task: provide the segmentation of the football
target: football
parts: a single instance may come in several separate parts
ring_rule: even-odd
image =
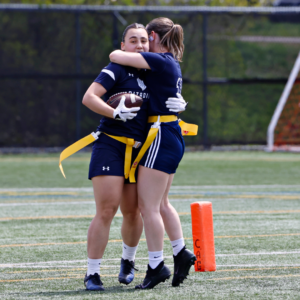
[[[141,107],[143,100],[141,97],[134,94],[123,92],[124,93],[119,93],[111,96],[106,103],[113,108],[116,108],[119,104],[121,100],[122,97],[125,96],[125,106],[128,108],[137,107]]]

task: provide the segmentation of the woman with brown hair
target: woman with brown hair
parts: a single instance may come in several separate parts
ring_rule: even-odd
[[[168,195],[177,167],[183,155],[185,146],[178,120],[178,113],[170,111],[165,102],[168,97],[176,97],[176,94],[181,94],[182,84],[182,76],[179,62],[182,58],[184,50],[183,39],[183,30],[181,26],[173,23],[169,18],[158,18],[151,21],[146,27],[149,37],[150,52],[132,53],[116,50],[110,54],[111,61],[118,64],[147,70],[144,81],[150,92],[150,98],[148,112],[148,126],[149,132],[148,137],[141,150],[144,155],[140,162],[137,187],[138,191],[138,204],[142,215],[147,242],[149,258],[149,264],[145,279],[142,284],[136,286],[137,289],[150,289],[169,278],[171,274],[169,268],[163,264],[163,248],[164,230],[166,230],[173,248],[174,262],[174,276],[172,282],[172,286],[178,286],[187,277],[190,267],[195,263],[196,257],[192,252],[185,248],[182,230],[179,217],[176,211],[169,202]],[[132,165],[137,166],[138,159]]]
[[[147,122],[147,106],[149,99],[149,91],[141,85],[140,72],[135,68],[109,63],[101,72],[85,93],[82,103],[93,111],[103,116],[97,130],[101,133],[98,139],[94,142],[92,155],[89,170],[89,177],[92,181],[94,192],[96,208],[96,214],[89,227],[87,240],[88,266],[84,282],[87,290],[103,291],[104,287],[100,278],[100,265],[108,240],[111,223],[119,207],[123,215],[123,221],[121,230],[123,241],[123,249],[119,282],[127,284],[134,279],[134,263],[137,246],[143,230],[143,224],[137,202],[137,184],[130,184],[128,179],[124,178],[124,166],[126,145],[114,138],[125,137],[143,143],[145,138]],[[143,25],[135,23],[128,26],[124,31],[121,46],[122,50],[137,53],[149,51],[148,34]],[[121,92],[137,94],[143,98],[143,104],[140,110],[136,108],[129,109],[122,105],[114,109],[105,103],[111,96]],[[140,150],[133,146],[132,154],[133,161]]]

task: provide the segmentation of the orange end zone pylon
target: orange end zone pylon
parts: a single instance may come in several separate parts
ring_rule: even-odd
[[[193,237],[194,253],[197,258],[197,260],[194,266],[196,272],[214,271],[216,270],[215,253],[214,240],[213,225],[212,202],[201,201],[203,202],[196,202],[191,204],[192,233]]]

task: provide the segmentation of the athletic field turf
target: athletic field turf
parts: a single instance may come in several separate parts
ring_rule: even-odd
[[[25,155],[19,156],[1,155],[0,163],[0,299],[201,299],[300,299],[300,155],[283,153],[243,152],[200,152],[186,154],[175,177],[175,181],[170,193],[170,200],[180,215],[187,247],[192,249],[192,239],[190,209],[190,203],[197,201],[211,201],[213,206],[215,243],[217,272],[196,273],[192,268],[189,278],[178,288],[173,288],[170,280],[149,291],[135,291],[134,286],[142,281],[146,270],[147,260],[147,251],[145,238],[143,234],[137,253],[136,264],[139,270],[133,283],[128,286],[121,286],[118,282],[117,278],[121,253],[121,242],[120,227],[122,219],[119,211],[113,221],[110,234],[110,239],[103,259],[101,276],[106,288],[106,292],[86,292],[83,285],[83,278],[86,271],[86,236],[88,227],[95,211],[91,182],[86,179],[90,154],[79,154],[66,160],[63,164],[67,179],[62,178],[58,166],[58,155]],[[166,236],[164,248],[165,262],[173,270],[172,249]]]

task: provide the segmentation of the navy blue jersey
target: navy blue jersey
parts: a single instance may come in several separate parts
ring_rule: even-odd
[[[180,66],[177,60],[176,61],[171,53],[148,53],[144,52],[139,54],[141,54],[147,62],[151,69],[151,71],[147,71],[145,78],[145,83],[149,89],[150,95],[149,110],[148,112],[149,116],[160,115],[178,115],[178,113],[170,112],[165,103],[169,97],[177,97],[176,92],[181,94],[182,86],[182,75]]]
[[[122,92],[133,93],[143,98],[143,103],[135,118],[128,120],[125,122],[104,117],[101,120],[97,130],[113,135],[126,137],[135,139],[137,141],[143,142],[147,133],[147,121],[148,111],[147,111],[149,100],[149,93],[145,84],[139,77],[143,71],[139,71],[134,68],[120,65],[113,63],[111,63],[103,69],[94,82],[100,83],[108,92],[104,95],[104,100],[106,101],[113,95]]]

